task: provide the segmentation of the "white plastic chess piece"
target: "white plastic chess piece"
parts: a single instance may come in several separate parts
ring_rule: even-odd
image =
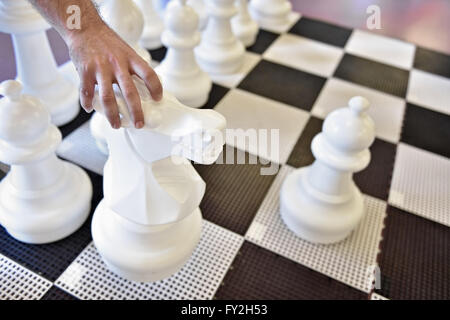
[[[265,29],[269,29],[279,26],[283,26],[289,24],[289,16],[292,11],[292,4],[287,0],[251,0],[249,10],[254,19],[258,22],[259,26]]]
[[[161,39],[161,35],[164,29],[164,25],[162,20],[159,14],[156,10],[154,4],[155,0],[134,0],[140,8],[143,14],[145,23],[143,33],[140,40],[140,44],[147,49],[156,49],[162,46]]]
[[[248,8],[248,0],[236,0],[236,5],[238,9],[238,14],[231,20],[233,32],[244,45],[244,46],[249,47],[255,43],[258,32],[258,25],[252,18],[249,13]]]
[[[22,85],[18,82],[11,79],[0,84],[0,94],[6,96],[0,100],[0,161],[11,166],[10,173],[0,182],[0,222],[12,236],[21,241],[29,243],[47,243],[64,238],[79,228],[86,219],[89,213],[92,194],[92,185],[86,173],[77,166],[56,158],[55,151],[61,140],[61,133],[55,126],[50,123],[50,116],[48,110],[39,100],[27,95],[22,95]]]
[[[108,155],[109,152],[105,136],[106,131],[110,125],[108,121],[104,115],[97,112],[94,112],[89,122],[90,130],[92,136],[95,140],[95,142],[98,148],[104,155]]]
[[[215,161],[221,152],[224,143],[222,137],[226,122],[223,116],[212,110],[199,110],[184,106],[165,90],[163,99],[159,102],[153,102],[142,81],[136,80],[141,97],[145,120],[145,126],[141,129],[134,129],[124,100],[116,85],[115,90],[123,126],[120,130],[109,129],[106,134],[110,154],[104,169],[104,197],[95,211],[92,223],[92,234],[95,245],[106,264],[114,272],[130,280],[145,282],[158,280],[168,277],[179,270],[190,257],[200,238],[202,221],[199,205],[205,190],[205,184],[186,157],[200,163],[209,164]],[[97,95],[94,99],[94,107],[101,108]]]
[[[77,87],[61,75],[54,58],[47,38],[46,31],[50,26],[31,5],[28,1],[22,0],[2,0],[0,3],[0,31],[10,33],[12,37],[16,59],[17,71],[17,77],[23,84],[25,93],[32,95],[42,100],[50,112],[52,121],[56,125],[63,125],[75,118],[79,111],[79,91]]]
[[[188,0],[187,3],[190,6],[194,9],[199,17],[199,30],[204,30],[207,24],[208,19],[208,15],[204,2],[204,0]]]
[[[367,148],[374,142],[375,128],[373,120],[366,113],[370,103],[363,97],[353,97],[349,103],[349,107],[336,110],[326,117],[323,127],[323,132],[319,134],[313,139],[311,147],[316,160],[312,165],[304,168],[297,169],[286,178],[280,192],[280,206],[281,216],[288,228],[300,237],[311,242],[328,244],[340,241],[346,238],[359,223],[365,211],[363,198],[361,193],[352,179],[352,174],[364,169],[370,162],[370,152]]]
[[[162,36],[162,40],[164,44],[168,49],[166,56],[159,66],[154,69],[161,77],[165,89],[174,94],[179,101],[188,106],[197,108],[203,106],[208,99],[209,93],[212,87],[212,82],[208,74],[201,70],[197,63],[194,53],[194,47],[200,43],[200,34],[198,31],[198,17],[195,11],[191,7],[186,5],[186,0],[172,0],[166,8],[165,21],[166,28]]]
[[[202,39],[200,45],[194,49],[198,63],[203,70],[211,74],[230,74],[238,71],[243,62],[245,49],[242,43],[237,39],[232,30],[231,25],[231,19],[237,12],[236,8],[234,5],[234,0],[212,0],[205,3],[209,17],[208,23],[206,28],[202,35]]]
[[[139,44],[139,40],[140,40],[144,30],[144,17],[138,6],[131,0],[103,0],[99,10],[101,15],[106,23],[140,55],[143,59],[149,63],[151,62],[151,58],[150,53]]]

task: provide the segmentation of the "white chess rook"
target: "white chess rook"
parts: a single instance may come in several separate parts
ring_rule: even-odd
[[[205,184],[192,165],[186,158],[200,163],[209,164],[215,161],[221,152],[224,143],[222,139],[213,139],[215,132],[223,132],[226,124],[225,119],[215,111],[194,109],[183,105],[166,91],[161,102],[154,102],[143,84],[136,81],[140,90],[145,121],[145,126],[141,129],[134,129],[123,98],[116,86],[116,95],[122,120],[122,128],[118,130],[109,128],[106,133],[110,154],[104,169],[104,198],[96,208],[92,223],[92,234],[95,245],[106,264],[114,272],[126,279],[143,282],[156,281],[170,276],[176,272],[187,262],[201,237],[202,219],[199,205],[205,190]],[[94,106],[101,109],[97,96],[94,100]]]
[[[289,16],[292,11],[292,4],[287,0],[251,0],[249,9],[251,14],[254,19],[258,22],[259,26],[265,29],[271,29],[275,27],[283,26],[289,24]]]
[[[188,106],[197,108],[202,106],[207,102],[212,85],[212,82],[208,74],[201,70],[197,63],[194,53],[194,47],[198,45],[200,41],[200,34],[198,31],[198,17],[195,11],[189,6],[187,6],[185,0],[172,0],[168,5],[165,16],[165,24],[166,28],[162,36],[163,43],[168,49],[166,56],[159,66],[154,69],[161,76],[164,89],[174,94],[179,101]]]
[[[374,122],[366,112],[369,107],[369,102],[363,97],[353,97],[349,103],[349,107],[336,110],[326,117],[323,127],[323,132],[317,135],[312,142],[312,151],[316,159],[312,165],[304,168],[297,169],[286,178],[280,192],[280,208],[281,216],[288,228],[300,237],[311,242],[325,244],[338,242],[346,238],[359,223],[365,211],[363,196],[352,179],[352,174],[362,170],[369,164],[370,160],[369,146],[374,142],[375,130]]]
[[[154,0],[135,0],[135,1],[141,10],[143,14],[145,23],[144,24],[144,29],[140,41],[141,46],[147,49],[156,49],[162,46],[161,39],[161,35],[164,29],[164,25],[162,20],[159,14],[155,9]]]
[[[92,194],[92,186],[87,174],[77,166],[56,158],[55,151],[61,140],[61,133],[55,126],[50,123],[50,116],[46,107],[38,100],[30,96],[21,94],[22,87],[19,82],[10,79],[0,84],[0,94],[5,96],[0,102],[0,161],[11,166],[11,170],[0,183],[0,222],[13,237],[21,241],[29,243],[46,243],[58,240],[67,236],[79,228],[86,219],[89,213]]]
[[[198,63],[203,70],[211,74],[229,74],[237,72],[243,63],[245,49],[242,43],[237,39],[232,30],[231,23],[231,19],[237,12],[236,8],[234,4],[234,0],[212,0],[206,2],[206,6],[209,16],[208,23],[205,30],[202,35],[202,39],[200,45],[194,49]]]
[[[26,0],[2,0],[0,3],[0,31],[11,34],[13,42],[17,68],[17,79],[21,81],[24,87],[24,92],[34,96],[42,100],[51,113],[52,122],[56,125],[63,125],[75,118],[79,111],[79,90],[75,85],[61,75],[54,58],[47,38],[46,31],[50,27],[47,23],[33,7]]]
[[[258,25],[252,18],[249,13],[248,8],[248,0],[236,0],[236,5],[238,9],[238,14],[231,20],[233,32],[244,45],[244,46],[249,47],[255,43],[258,32]]]

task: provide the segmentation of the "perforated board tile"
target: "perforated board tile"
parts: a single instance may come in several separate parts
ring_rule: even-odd
[[[301,239],[288,229],[281,219],[279,212],[279,191],[286,176],[294,170],[291,166],[283,166],[271,187],[248,231],[245,236],[247,240],[261,246],[339,281],[365,292],[369,293],[372,287],[373,273],[371,272],[376,264],[379,243],[381,239],[381,232],[385,215],[386,203],[365,195],[366,214],[357,228],[347,239],[336,244],[328,245],[320,245],[311,243]]]
[[[450,55],[448,55],[438,52],[420,47],[417,47],[415,55],[414,68],[418,69],[445,77],[450,78]]]
[[[368,87],[374,89],[403,98],[406,97],[409,77],[409,71],[356,56],[347,53],[346,52],[334,74],[335,77]]]
[[[0,300],[39,300],[53,284],[51,282],[27,269],[4,256],[0,254]]]
[[[234,89],[228,94],[220,102],[214,109],[223,115],[227,120],[227,129],[234,129],[236,133],[242,132],[246,134],[245,139],[231,134],[226,136],[226,143],[246,151],[274,162],[285,163],[304,126],[308,120],[309,114],[302,110],[239,89]]]
[[[75,130],[65,138],[57,149],[57,153],[60,157],[64,158],[98,174],[103,176],[103,168],[107,158],[107,156],[100,152],[93,137],[90,132],[89,121],[88,121]]]
[[[365,58],[408,70],[412,67],[415,54],[415,46],[412,44],[377,34],[359,30],[354,30],[345,48],[346,52]]]
[[[380,301],[388,300],[390,300],[376,293],[372,293],[370,297],[370,300],[382,300]]]
[[[42,300],[79,300],[79,299],[70,294],[63,290],[53,285],[45,294],[41,299]]]
[[[450,236],[449,227],[423,218],[394,207],[388,206],[378,262],[381,274],[381,287],[376,292],[390,299],[398,300],[403,299],[409,300],[414,299],[430,299],[450,300]]]
[[[368,99],[370,103],[370,107],[368,114],[371,116],[375,123],[376,136],[390,142],[395,143],[399,142],[405,109],[405,100],[376,90],[335,78],[330,78],[326,83],[314,105],[312,110],[312,114],[317,117],[323,119],[331,112],[339,108],[346,107],[350,99],[355,96],[362,96]]]
[[[263,58],[267,60],[301,70],[324,77],[328,77],[332,75],[336,68],[344,52],[341,48],[333,46],[320,42],[306,38],[291,34],[283,34],[275,40],[275,42],[263,53]]]
[[[414,69],[410,74],[409,85],[407,97],[407,101],[421,106],[425,108],[443,113],[450,116],[450,78],[445,78],[441,76]]]
[[[219,162],[212,165],[202,165],[196,164],[195,168],[206,183],[206,192],[200,206],[204,218],[225,228],[242,235],[245,234],[279,169],[279,165],[275,163],[261,164],[256,157],[233,147],[226,145],[223,152],[219,157]],[[234,164],[227,164],[231,161]]]
[[[340,300],[347,299],[368,299],[368,294],[355,289],[284,257],[249,242],[245,241],[230,270],[226,275],[222,284],[216,294],[215,299],[236,300],[245,300],[249,299],[256,300],[278,299],[285,300],[293,300],[306,299],[310,300],[323,299],[336,299]]]
[[[260,54],[264,53],[269,46],[279,37],[279,34],[278,34],[268,31],[260,29],[258,33],[254,44],[248,48],[246,49],[254,53]]]
[[[287,23],[279,25],[268,26],[264,29],[266,30],[275,33],[284,33],[288,31],[301,17],[302,16],[298,13],[293,11],[288,15],[287,22]]]
[[[437,222],[450,226],[450,159],[425,151],[403,143],[398,145],[392,182],[389,195],[389,203],[399,208]]]
[[[55,284],[77,297],[83,299],[197,299],[212,299],[224,276],[243,242],[243,237],[207,221],[204,221],[201,239],[198,246],[188,262],[179,272],[167,279],[151,283],[143,283],[128,281],[116,275],[107,269],[93,243],[88,246],[67,269],[56,282]]]

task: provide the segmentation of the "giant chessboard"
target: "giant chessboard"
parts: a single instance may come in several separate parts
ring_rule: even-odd
[[[412,44],[360,30],[353,30],[304,17],[297,17],[283,30],[260,30],[256,43],[246,51],[244,67],[235,75],[214,77],[214,85],[206,108],[213,108],[227,118],[229,128],[279,129],[279,157],[272,159],[270,153],[261,154],[257,146],[229,139],[223,153],[245,156],[248,161],[234,164],[194,165],[208,186],[201,207],[204,219],[201,241],[187,264],[178,273],[167,279],[153,283],[130,282],[108,271],[91,240],[91,218],[74,234],[58,242],[42,245],[30,245],[16,241],[0,226],[0,299],[450,299],[450,57]],[[321,130],[324,117],[335,108],[346,106],[348,99],[356,95],[366,96],[373,104],[370,113],[376,123],[377,137],[371,149],[372,159],[368,168],[354,177],[364,195],[367,211],[361,224],[345,241],[332,245],[316,245],[298,238],[283,224],[279,214],[279,188],[287,174],[314,161],[310,148],[311,139]],[[61,128],[64,138],[58,152],[60,157],[80,165],[88,172],[94,187],[92,213],[102,196],[102,169],[106,158],[97,149],[89,131],[89,114],[81,112],[75,120]],[[261,169],[275,164],[278,170],[276,175],[261,175]],[[155,61],[161,60],[167,50],[163,48],[151,52]],[[260,155],[256,164],[248,160]]]

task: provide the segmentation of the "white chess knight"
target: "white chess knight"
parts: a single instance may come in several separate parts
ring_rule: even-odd
[[[143,59],[149,63],[151,62],[151,58],[150,53],[139,44],[141,38],[144,31],[144,17],[139,7],[135,4],[133,0],[103,0],[100,5],[99,10],[102,17],[109,27],[112,29],[134,49]]]
[[[200,163],[209,164],[215,161],[221,152],[224,143],[221,134],[224,130],[226,123],[224,117],[212,110],[198,110],[182,105],[176,98],[165,91],[163,99],[159,102],[154,102],[143,83],[135,79],[141,98],[145,121],[145,126],[141,129],[134,129],[125,102],[116,86],[116,96],[122,120],[122,128],[118,130],[109,128],[106,133],[110,154],[104,169],[104,198],[96,208],[92,223],[92,233],[95,245],[106,264],[114,272],[130,280],[145,282],[158,280],[168,277],[179,270],[190,257],[200,238],[202,221],[199,205],[205,190],[205,183],[186,158]],[[97,95],[94,99],[94,107],[101,109]]]
[[[201,70],[197,63],[194,53],[194,47],[198,45],[200,41],[200,34],[198,30],[198,17],[195,11],[190,6],[186,5],[186,0],[173,0],[167,5],[165,16],[165,30],[162,36],[163,43],[168,49],[166,56],[162,62],[154,70],[161,76],[164,89],[174,94],[179,101],[188,106],[197,108],[203,106],[208,99],[209,93],[212,87],[212,82],[208,74]]]
[[[23,85],[25,93],[32,95],[42,100],[51,113],[52,122],[56,125],[63,125],[75,118],[79,111],[79,92],[77,86],[66,79],[61,75],[54,58],[47,38],[46,31],[50,26],[32,6],[27,0],[2,0],[0,3],[0,31],[11,34],[13,42],[17,68],[17,79],[21,81]]]
[[[203,70],[211,74],[230,74],[238,71],[243,63],[245,50],[244,46],[233,33],[231,25],[231,18],[238,12],[234,4],[234,0],[211,0],[206,2],[206,6],[209,16],[206,28],[202,35],[201,44],[195,48],[195,52],[198,63]]]
[[[231,21],[232,25],[232,29],[235,34],[242,43],[247,47],[251,46],[255,43],[256,37],[258,33],[258,25],[252,18],[249,13],[248,8],[248,0],[236,0],[236,5],[238,9],[238,13]]]
[[[258,22],[259,26],[265,29],[271,29],[275,27],[287,25],[289,22],[289,17],[292,11],[292,4],[287,0],[250,0],[250,5],[249,9],[251,14],[254,19]]]
[[[0,94],[5,95],[0,101],[0,161],[10,165],[11,169],[7,176],[0,182],[0,222],[12,236],[21,241],[29,243],[46,243],[58,240],[67,236],[80,227],[89,215],[92,193],[92,185],[86,173],[77,166],[56,158],[55,151],[61,141],[61,133],[55,126],[50,123],[50,116],[48,110],[38,99],[21,93],[22,85],[18,82],[11,79],[0,84]]]
[[[280,210],[282,218],[290,230],[300,237],[311,242],[325,244],[338,242],[346,238],[358,224],[363,216],[365,211],[363,196],[352,179],[352,174],[362,170],[369,164],[371,156],[368,148],[374,142],[375,130],[374,122],[366,112],[369,107],[369,103],[364,97],[353,97],[349,103],[349,107],[336,110],[326,117],[323,127],[323,132],[317,135],[312,142],[312,151],[316,159],[314,163],[310,166],[296,170],[285,179],[280,192]]]
[[[147,49],[156,49],[162,46],[161,39],[161,35],[163,31],[164,27],[163,21],[160,16],[155,7],[155,0],[135,0],[135,1],[141,10],[143,14],[145,23],[144,24],[144,29],[140,40],[140,44]]]

